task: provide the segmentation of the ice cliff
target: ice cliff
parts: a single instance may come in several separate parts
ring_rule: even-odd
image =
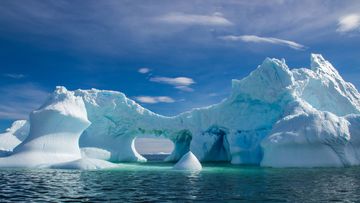
[[[110,162],[137,161],[147,161],[135,150],[134,141],[138,135],[153,135],[168,138],[174,142],[175,148],[167,161],[177,161],[191,150],[200,161],[228,161],[234,164],[253,164],[274,167],[300,167],[343,166],[360,165],[360,95],[352,84],[344,81],[335,68],[319,54],[311,54],[311,68],[289,69],[284,60],[268,58],[248,76],[240,80],[232,80],[232,94],[221,103],[206,107],[192,110],[173,117],[166,117],[149,111],[119,92],[93,89],[69,91],[63,87],[58,87],[46,103],[30,115],[30,131],[28,136],[15,142],[10,140],[17,138],[16,129],[0,135],[0,146],[7,146],[1,149],[9,152],[8,156],[0,159],[0,166],[15,167],[26,167],[99,168],[112,166]],[[21,141],[23,142],[13,149]]]

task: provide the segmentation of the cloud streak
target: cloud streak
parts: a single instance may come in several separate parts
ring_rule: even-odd
[[[142,74],[145,74],[150,72],[151,70],[148,68],[144,68],[146,67],[138,69],[138,72]]]
[[[358,14],[349,14],[351,15],[347,15],[340,18],[338,22],[338,27],[336,31],[341,33],[353,31],[360,28],[360,15]]]
[[[189,92],[194,90],[188,86],[192,85],[196,82],[191,78],[185,77],[177,77],[173,78],[169,77],[153,77],[149,79],[151,82],[155,82],[159,83],[166,84],[174,86],[174,88],[184,91],[188,91]]]
[[[224,17],[223,17],[222,13],[217,12],[211,15],[205,15],[191,14],[179,13],[175,12],[173,13],[169,13],[165,15],[158,17],[157,20],[158,21],[171,24],[195,25],[202,25],[223,26],[230,26],[234,24]]]
[[[174,99],[168,96],[138,96],[134,98],[136,99],[134,100],[136,100],[142,103],[152,104],[161,103],[174,103],[175,101]]]
[[[2,95],[2,99],[0,101],[0,119],[27,119],[30,112],[38,108],[44,101],[48,97],[48,92],[47,92],[38,86],[32,83],[24,83],[20,84],[8,85],[0,87],[0,95]]]
[[[7,73],[2,75],[5,77],[6,77],[14,79],[21,79],[25,77],[27,77],[23,74],[19,74],[11,73]]]
[[[79,1],[44,1],[34,0],[24,5],[22,0],[13,0],[0,4],[0,25],[3,29],[2,33],[11,36],[13,32],[23,33],[23,40],[36,44],[42,44],[50,47],[54,46],[84,52],[93,52],[99,54],[111,54],[118,57],[141,52],[148,53],[163,52],[167,54],[174,45],[181,51],[182,47],[187,48],[212,45],[219,45],[213,39],[213,30],[220,33],[230,33],[234,31],[241,33],[272,33],[277,36],[290,36],[294,39],[315,39],[320,36],[322,41],[326,41],[323,35],[327,36],[331,34],[340,16],[360,9],[360,2],[348,3],[335,2],[326,4],[321,1],[306,0],[302,1],[220,1],[209,1],[205,3],[189,1],[169,1],[158,3],[150,1],[142,1],[139,7],[139,2],[133,1],[124,4],[116,0],[100,1],[89,1],[85,5]],[[203,25],[213,26],[210,34],[208,27]],[[158,46],[163,44],[167,46]]]
[[[270,37],[262,37],[254,35],[237,35],[239,36],[233,35],[229,35],[225,36],[222,36],[218,38],[227,41],[239,41],[255,43],[266,43],[278,45],[287,46],[293,49],[298,50],[303,50],[307,48],[304,45],[297,43],[296,42],[282,39]]]

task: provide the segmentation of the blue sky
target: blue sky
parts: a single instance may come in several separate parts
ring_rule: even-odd
[[[231,79],[244,77],[253,70],[267,57],[285,58],[290,67],[309,67],[310,52],[320,53],[336,67],[345,79],[360,88],[360,1],[341,0],[321,1],[284,1],[280,0],[260,1],[151,1],[129,1],[95,0],[83,1],[1,0],[0,8],[0,130],[5,128],[15,119],[26,119],[29,112],[39,106],[57,85],[63,85],[69,89],[92,88],[118,90],[155,112],[166,115],[174,115],[187,110],[219,102],[229,94],[231,89]]]

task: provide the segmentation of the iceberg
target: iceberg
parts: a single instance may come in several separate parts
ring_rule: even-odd
[[[87,113],[82,98],[75,96],[73,92],[67,91],[67,89],[63,87],[57,87],[55,91],[41,107],[30,114],[30,130],[29,134],[23,142],[15,147],[11,156],[0,158],[0,167],[18,167],[41,168],[45,168],[59,164],[63,167],[68,163],[74,166],[73,161],[82,159],[78,142],[81,134],[90,124],[87,118]],[[91,164],[96,166],[97,163]]]
[[[190,151],[191,152],[186,153],[174,166],[173,168],[177,170],[201,170],[202,168],[201,164],[194,154]]]
[[[43,106],[31,113],[29,122],[30,132],[16,142],[10,139],[18,137],[14,131],[9,131],[6,138],[0,140],[0,146],[8,146],[4,150],[12,151],[9,156],[0,159],[0,167],[42,167],[81,168],[90,169],[112,167],[111,163],[124,162],[142,162],[147,160],[136,151],[134,140],[139,136],[156,136],[170,139],[174,144],[174,149],[165,161],[177,162],[190,151],[200,162],[213,161],[225,161],[234,164],[251,164],[269,167],[339,167],[360,165],[360,95],[354,85],[345,81],[334,67],[319,54],[312,54],[310,68],[289,68],[284,60],[268,58],[246,77],[240,80],[233,79],[231,94],[221,102],[207,107],[199,108],[170,117],[159,115],[143,107],[120,92],[94,89],[69,91],[64,87],[58,87]]]

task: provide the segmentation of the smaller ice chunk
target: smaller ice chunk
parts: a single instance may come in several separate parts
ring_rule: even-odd
[[[24,120],[18,120],[14,122],[13,122],[10,128],[6,129],[5,133],[0,133],[0,156],[5,155],[9,155],[17,145],[19,145],[27,136],[29,132],[30,126],[28,121]]]
[[[201,164],[194,154],[190,151],[184,155],[175,165],[173,168],[179,170],[201,170],[202,168]]]

